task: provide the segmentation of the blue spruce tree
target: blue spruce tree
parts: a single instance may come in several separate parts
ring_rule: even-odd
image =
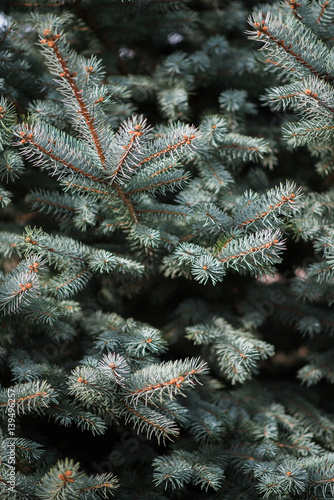
[[[334,1],[292,0],[267,5],[159,0],[120,2],[60,0],[8,1],[2,8],[0,40],[0,201],[1,205],[0,244],[0,490],[3,500],[187,499],[244,500],[328,500],[334,497],[333,341],[334,321],[334,208],[334,128]]]

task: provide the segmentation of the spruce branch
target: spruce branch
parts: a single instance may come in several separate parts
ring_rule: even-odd
[[[206,324],[199,324],[186,328],[186,337],[197,345],[208,345],[210,350],[212,360],[227,379],[233,384],[237,382],[243,382],[252,377],[253,374],[257,372],[259,360],[268,358],[274,354],[274,349],[272,345],[258,339],[252,333],[235,328],[223,318],[216,318],[210,323]]]
[[[111,383],[110,378],[103,377],[100,371],[88,366],[79,366],[73,370],[68,380],[69,394],[74,395],[76,399],[80,401],[88,408],[95,404],[108,406],[112,402],[115,396],[115,385]]]
[[[112,148],[109,154],[116,166],[110,176],[111,182],[115,182],[123,184],[125,179],[129,178],[129,173],[132,174],[135,168],[140,165],[138,155],[142,154],[140,149],[147,150],[147,142],[151,139],[150,128],[142,115],[138,117],[134,117],[123,123],[116,134],[112,144]]]
[[[92,500],[107,499],[111,493],[115,495],[116,491],[120,486],[118,478],[112,473],[105,473],[93,476],[89,476],[85,478],[85,482],[84,486],[80,490],[80,497],[84,500]]]
[[[161,364],[158,369],[154,364],[137,371],[126,380],[125,394],[126,400],[132,404],[144,399],[146,403],[152,400],[165,401],[174,399],[177,394],[182,394],[186,387],[195,385],[198,381],[196,376],[201,373],[205,373],[207,370],[206,364],[199,359],[185,359],[184,361],[168,362]]]
[[[88,430],[94,435],[100,435],[104,434],[107,428],[105,420],[101,417],[92,412],[89,411],[81,406],[78,402],[70,401],[66,399],[60,399],[59,402],[51,404],[48,410],[48,417],[60,425],[68,427],[74,424],[81,430],[84,431]]]
[[[334,496],[334,483],[333,468],[334,454],[330,453],[325,457],[321,457],[317,458],[312,461],[309,460],[306,466],[306,469],[309,476],[309,482],[311,493],[317,495],[322,495],[325,499],[329,495]]]
[[[11,488],[11,479],[10,470],[8,467],[2,466],[1,468],[0,485],[0,491],[2,496],[4,500],[12,500],[14,494],[17,500],[40,500],[36,494],[36,483],[31,479],[17,470],[16,475],[16,479],[14,488],[14,492]]]
[[[172,124],[167,127],[157,131],[155,140],[152,144],[152,148],[148,156],[140,160],[139,165],[143,165],[160,157],[167,155],[173,159],[174,155],[179,157],[188,151],[193,151],[195,147],[194,142],[199,139],[200,135],[199,131],[193,126],[188,125],[178,122],[176,124]]]
[[[93,73],[101,73],[100,68],[97,67],[96,60],[89,62],[90,66],[83,66],[83,61],[70,52],[63,32],[58,33],[53,23],[50,27],[41,28],[40,43],[48,65],[52,73],[56,76],[61,91],[68,100],[68,104],[67,109],[73,116],[74,123],[82,133],[91,148],[95,150],[97,157],[102,168],[105,169],[105,165],[106,159],[100,135],[101,133],[96,124],[96,113],[97,103],[89,102],[88,92],[83,83],[89,80],[89,76]],[[84,70],[86,74],[84,77]]]
[[[20,148],[22,154],[33,161],[35,165],[43,169],[51,169],[56,176],[60,179],[65,175],[69,173],[74,173],[74,181],[80,182],[82,176],[99,184],[107,184],[108,181],[102,177],[101,172],[93,165],[92,156],[84,145],[53,127],[41,122],[32,126],[25,124],[17,127],[16,131],[17,135],[20,139],[17,144]]]
[[[191,266],[191,273],[194,277],[196,281],[205,285],[210,279],[213,285],[222,280],[225,275],[226,271],[221,264],[217,259],[210,255],[199,255],[194,261]]]
[[[188,417],[186,423],[186,428],[198,443],[207,445],[211,443],[218,443],[222,442],[224,436],[227,432],[227,421],[223,411],[220,410],[217,405],[202,400],[194,395],[189,398],[189,402],[187,402],[188,410]]]
[[[67,194],[63,194],[56,192],[51,193],[44,190],[36,190],[31,193],[31,200],[33,201],[32,210],[38,210],[47,214],[51,214],[58,218],[67,217],[65,218],[73,217],[73,213],[75,212],[75,208],[72,196]]]
[[[220,146],[219,151],[223,158],[226,158],[230,161],[238,159],[258,161],[263,159],[264,155],[269,153],[271,149],[268,143],[263,138],[254,138],[245,136],[235,133],[230,133],[225,136],[224,140]]]
[[[249,19],[249,24],[253,27],[255,31],[247,31],[251,38],[264,43],[262,49],[267,51],[269,56],[278,57],[280,64],[284,66],[288,72],[291,67],[301,78],[313,75],[319,78],[324,79],[332,80],[333,76],[326,62],[330,56],[328,49],[324,43],[318,39],[310,30],[291,15],[287,15],[283,21],[282,17],[269,13],[265,15],[260,11],[253,14]]]
[[[63,271],[54,278],[48,281],[46,285],[46,290],[54,297],[58,300],[63,300],[68,298],[72,296],[76,293],[81,290],[85,287],[92,276],[87,265],[80,263],[76,265],[72,265]]]
[[[326,379],[332,384],[334,380],[334,366],[332,361],[333,357],[333,350],[329,349],[326,353],[320,353],[310,354],[308,357],[308,363],[301,368],[298,372],[298,377],[300,381],[308,386],[308,387],[318,383],[321,379]]]
[[[56,465],[54,466],[42,477],[37,486],[38,497],[44,500],[50,499],[55,500],[62,500],[70,495],[74,499],[80,499],[80,491],[84,486],[84,473],[79,468],[79,464],[73,462],[73,460],[66,459],[63,461],[58,461]]]
[[[218,146],[222,144],[226,135],[227,131],[227,125],[225,119],[218,115],[207,115],[202,121],[200,125],[201,139],[206,142],[213,146]]]
[[[327,82],[312,76],[302,80],[280,87],[274,87],[267,91],[266,96],[262,99],[274,110],[285,109],[290,108],[299,113],[309,117],[316,117],[323,113],[325,118],[331,118],[334,112],[332,104],[333,100],[333,87]]]
[[[15,410],[17,415],[29,413],[41,414],[53,403],[57,403],[57,395],[55,390],[45,381],[34,381],[16,385],[13,390],[15,390]],[[7,390],[2,390],[0,397],[0,407],[2,415],[4,416],[8,406],[8,399]]]
[[[12,194],[7,190],[0,186],[0,206],[1,208],[5,208],[7,206],[11,203]]]
[[[68,262],[85,262],[86,255],[90,251],[83,243],[76,241],[71,238],[62,236],[50,236],[41,229],[31,228],[27,226],[23,237],[27,256],[28,256],[32,253],[36,253],[42,257],[45,257],[50,265],[54,265],[61,268],[65,267]],[[65,243],[67,251],[65,253],[63,246]],[[65,264],[64,258],[68,260]]]
[[[199,486],[207,492],[210,487],[217,491],[222,487],[221,481],[224,477],[224,471],[220,466],[213,463],[200,453],[183,451],[175,451],[171,457],[163,456],[158,458],[153,461],[154,471],[153,478],[157,485],[164,483],[166,490],[169,485],[172,489],[182,488],[191,482],[195,485],[201,485]]]
[[[213,193],[217,193],[221,190],[228,188],[234,181],[232,176],[230,172],[222,165],[220,161],[213,157],[206,157],[197,161],[197,165],[199,166],[199,174],[204,183],[204,185],[209,191],[213,191]]]
[[[165,482],[165,488],[169,484],[174,489],[181,488],[190,482],[192,478],[192,470],[191,465],[181,458],[161,457],[160,459],[156,459],[153,463],[155,467],[154,478],[155,483],[158,485]]]
[[[243,269],[252,271],[252,265],[255,265],[260,271],[268,269],[269,266],[280,261],[279,255],[284,247],[284,241],[281,240],[281,234],[277,231],[267,230],[263,230],[245,237],[232,240],[221,250],[217,256],[220,262],[224,263],[228,267]],[[258,259],[259,255],[261,258],[260,262]]]
[[[24,171],[24,165],[22,157],[14,151],[10,149],[6,149],[0,157],[0,180],[8,182],[14,182],[21,176]]]
[[[138,403],[134,406],[129,403],[123,402],[124,410],[123,410],[126,423],[131,423],[138,433],[146,432],[148,439],[150,439],[154,435],[160,444],[160,439],[165,444],[166,439],[171,440],[179,435],[179,429],[174,420],[169,418],[161,412],[158,411],[141,403]]]
[[[119,354],[113,353],[111,352],[103,356],[99,363],[99,367],[103,374],[105,376],[112,381],[124,387],[124,379],[127,379],[130,375],[131,369],[128,363],[124,357]]]
[[[21,309],[30,304],[32,300],[36,299],[39,295],[39,280],[36,273],[32,274],[23,273],[18,272],[4,280],[1,284],[0,295],[0,308],[5,314],[9,314],[17,312]]]
[[[13,132],[13,128],[16,123],[17,118],[15,110],[14,105],[7,100],[4,96],[0,96],[0,151],[4,151],[4,146],[10,145],[12,137]]]
[[[292,216],[298,209],[298,203],[301,197],[301,190],[296,188],[293,183],[287,182],[286,185],[281,184],[275,188],[270,190],[266,194],[259,196],[250,196],[246,203],[242,207],[242,201],[238,203],[236,207],[232,209],[233,224],[238,227],[256,227],[256,223],[260,222],[267,227],[276,228],[279,223],[277,215]]]
[[[303,120],[297,123],[289,123],[285,125],[283,131],[284,137],[288,143],[294,146],[298,146],[307,144],[311,145],[320,140],[326,142],[330,142],[334,134],[334,120],[328,120],[324,125],[324,121],[317,117],[318,118]]]

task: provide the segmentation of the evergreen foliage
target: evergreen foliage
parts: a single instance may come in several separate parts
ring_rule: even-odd
[[[0,493],[3,500],[91,500],[107,498],[154,500],[173,498],[328,500],[334,497],[334,440],[333,395],[334,265],[333,115],[334,111],[333,0],[290,0],[271,4],[137,0],[122,2],[55,0],[8,0],[3,9],[0,32],[0,268]]]

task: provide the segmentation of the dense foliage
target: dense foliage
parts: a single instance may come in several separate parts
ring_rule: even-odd
[[[334,319],[334,191],[332,186],[334,165],[334,0],[293,0],[257,6],[255,2],[135,0],[125,3],[100,0],[16,0],[4,5],[0,38],[0,200],[2,208],[0,230],[0,436],[0,492],[3,499],[61,500],[106,498],[156,500],[175,498],[330,500],[334,495],[333,343]]]

